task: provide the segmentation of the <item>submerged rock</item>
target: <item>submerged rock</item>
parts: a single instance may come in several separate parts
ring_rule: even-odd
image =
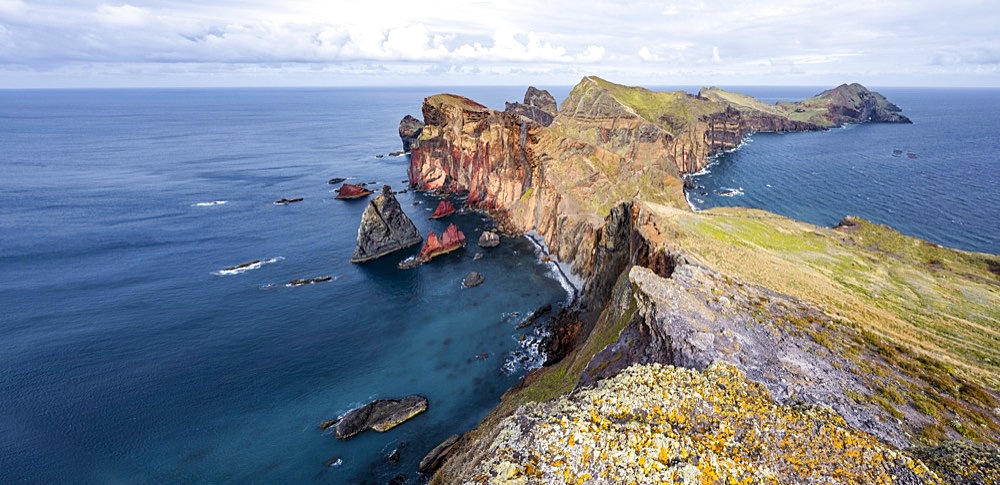
[[[500,237],[497,233],[490,231],[484,231],[481,235],[478,241],[478,246],[485,248],[490,248],[498,246],[500,243]]]
[[[463,279],[463,285],[466,287],[474,287],[479,285],[483,283],[485,279],[480,273],[476,272],[471,272]]]
[[[283,198],[279,199],[274,202],[275,205],[285,205],[289,204],[303,201],[304,199],[300,197],[296,197],[298,198]]]
[[[455,213],[456,210],[454,206],[450,201],[446,200],[441,200],[435,209],[430,219],[439,219]]]
[[[357,235],[357,246],[351,259],[351,263],[359,263],[371,260],[422,242],[422,238],[413,222],[403,211],[389,186],[385,184],[380,195],[370,201],[362,216]]]
[[[340,177],[335,177],[328,180],[328,184],[335,185],[333,184],[338,184],[343,182],[347,179]]]
[[[311,278],[296,279],[287,283],[286,286],[291,287],[296,287],[301,286],[330,281],[334,278],[328,275],[324,275],[326,276],[322,276]]]
[[[338,189],[337,199],[354,199],[367,196],[373,193],[372,191],[365,188],[361,185],[357,185],[345,183]]]
[[[399,135],[402,142],[403,152],[409,152],[412,144],[420,135],[425,124],[411,115],[407,115],[402,118],[399,127]]]
[[[345,440],[369,429],[381,432],[387,431],[427,410],[428,401],[424,396],[412,395],[399,400],[377,400],[359,408],[350,411],[340,418],[336,425],[335,434],[338,439]]]

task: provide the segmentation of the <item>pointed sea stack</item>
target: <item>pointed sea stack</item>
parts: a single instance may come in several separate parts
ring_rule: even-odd
[[[355,199],[367,196],[373,193],[372,191],[361,186],[347,183],[344,183],[338,190],[337,199]]]
[[[370,202],[362,216],[357,237],[357,246],[351,259],[351,263],[359,263],[371,260],[401,249],[420,243],[423,239],[412,221],[403,211],[389,186],[385,185],[382,189],[382,193]]]
[[[430,219],[439,219],[447,216],[453,214],[456,210],[454,206],[449,200],[443,200],[439,202]]]

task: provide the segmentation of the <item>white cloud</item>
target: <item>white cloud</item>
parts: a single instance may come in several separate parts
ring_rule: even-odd
[[[543,3],[515,0],[501,3],[446,0],[416,9],[410,0],[368,0],[350,5],[320,0],[291,0],[279,3],[262,0],[219,0],[207,3],[184,0],[47,0],[44,6],[20,0],[0,0],[0,72],[5,65],[41,71],[75,63],[136,64],[147,70],[161,62],[163,71],[176,76],[176,66],[201,65],[221,69],[249,64],[270,65],[314,64],[360,76],[352,63],[374,63],[385,71],[412,73],[411,65],[419,65],[421,75],[446,76],[452,65],[467,66],[481,76],[514,70],[569,79],[590,73],[626,77],[621,81],[640,83],[644,78],[664,82],[667,74],[687,83],[722,83],[726,75],[762,83],[866,81],[865,75],[918,85],[920,75],[941,77],[952,71],[958,84],[969,78],[973,84],[1000,85],[1000,46],[995,39],[1000,11],[987,3],[961,0],[948,5],[900,0],[819,0],[819,4],[768,0],[702,0],[668,5],[618,0],[576,0],[572,4],[555,0]],[[792,68],[806,76],[795,80],[787,75]]]
[[[637,53],[640,58],[644,61],[650,62],[651,61],[660,61],[660,56],[653,54],[647,46],[642,46]]]
[[[588,45],[584,51],[576,56],[576,61],[587,63],[596,62],[604,58],[606,50],[603,46],[592,45]]]

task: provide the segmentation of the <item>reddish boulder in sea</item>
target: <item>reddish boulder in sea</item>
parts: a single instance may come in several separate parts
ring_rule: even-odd
[[[338,190],[337,199],[354,199],[367,196],[373,193],[372,191],[361,186],[347,183],[344,183]]]
[[[425,242],[419,254],[412,258],[410,258],[399,263],[399,269],[408,269],[427,262],[433,258],[456,250],[465,246],[466,242],[466,237],[454,224],[450,224],[440,236],[433,232],[429,232]]]
[[[456,209],[450,201],[446,200],[443,200],[439,202],[430,219],[437,219],[445,217],[454,213]]]

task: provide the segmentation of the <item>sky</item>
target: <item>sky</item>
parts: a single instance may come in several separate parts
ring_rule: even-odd
[[[162,0],[94,1],[0,0],[0,88],[44,87],[490,85],[573,85],[586,75],[597,75],[618,83],[642,85],[797,85],[824,86],[856,81],[871,86],[939,86],[1000,87],[1000,10],[994,1],[866,0],[803,1],[787,0],[627,1],[599,0],[549,1],[407,0],[166,1]]]

